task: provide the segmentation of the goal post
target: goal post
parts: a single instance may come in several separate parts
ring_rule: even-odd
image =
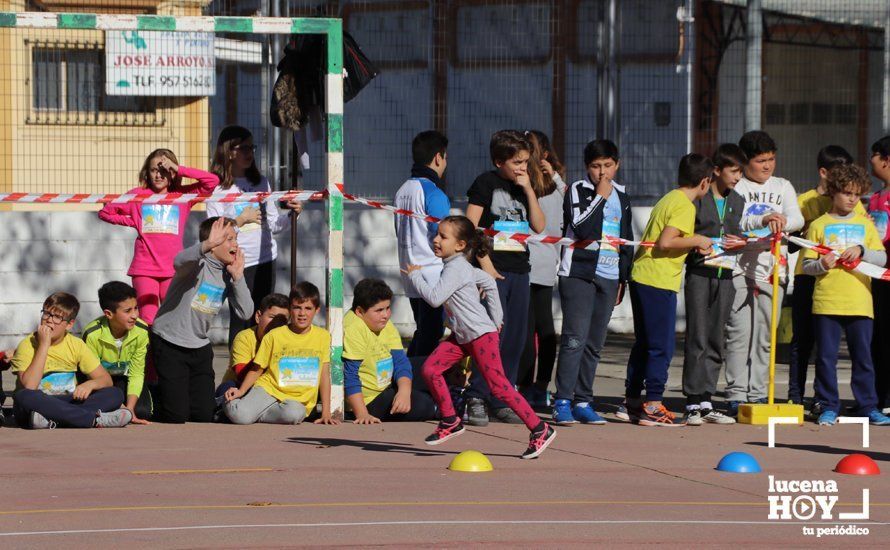
[[[17,12],[0,12],[0,28],[96,31],[150,31],[273,34],[318,34],[326,36],[327,62],[325,90],[326,130],[327,134],[326,153],[327,190],[326,215],[328,225],[326,267],[327,326],[331,336],[331,350],[332,414],[342,420],[344,409],[343,369],[342,365],[344,296],[343,287],[343,183],[344,167],[343,144],[343,55],[342,20],[334,18],[293,18],[136,15],[77,13]],[[265,90],[267,98],[272,90]]]

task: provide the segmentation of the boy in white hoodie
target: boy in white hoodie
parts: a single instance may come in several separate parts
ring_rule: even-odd
[[[726,364],[726,398],[730,405],[730,414],[736,415],[740,403],[766,403],[769,362],[773,259],[769,241],[759,246],[751,246],[739,255],[738,265],[741,272],[734,277],[735,297],[727,329]],[[802,228],[804,222],[792,184],[787,180],[773,176],[777,147],[774,141],[766,132],[752,131],[744,134],[738,144],[749,159],[744,169],[744,176],[734,188],[746,201],[740,225],[742,232],[749,236],[763,236],[784,232],[793,232]],[[783,299],[787,282],[787,267],[782,265],[780,274],[779,301]],[[781,255],[787,259],[787,246],[781,246]]]

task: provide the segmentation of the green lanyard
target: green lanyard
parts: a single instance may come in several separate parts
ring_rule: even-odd
[[[724,220],[727,202],[728,202],[728,198],[724,198],[723,201],[722,208],[718,210],[718,212],[720,223],[720,230],[719,237],[721,240],[724,235]],[[722,276],[723,267],[718,267],[718,279]],[[715,199],[715,205],[716,207],[717,200]]]

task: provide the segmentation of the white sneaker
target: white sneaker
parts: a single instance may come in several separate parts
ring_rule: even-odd
[[[703,413],[701,417],[704,422],[718,424],[735,424],[737,420],[716,410],[710,409],[703,409],[701,412]]]
[[[132,419],[132,414],[127,408],[123,408],[110,412],[100,412],[95,421],[95,427],[100,428],[124,427],[130,423]]]
[[[699,426],[703,424],[703,419],[701,414],[702,410],[697,408],[695,409],[687,409],[684,419],[688,426]]]
[[[53,429],[57,427],[57,423],[49,420],[42,415],[36,412],[32,412],[30,417],[32,429]]]
[[[616,418],[628,422],[630,421],[630,417],[626,405],[626,401],[619,405],[615,413]]]

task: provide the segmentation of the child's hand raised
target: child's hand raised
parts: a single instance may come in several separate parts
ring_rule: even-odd
[[[212,224],[209,236],[205,242],[204,250],[208,251],[223,243],[228,238],[227,229],[227,219],[220,217]]]
[[[527,172],[522,172],[516,176],[515,183],[522,188],[527,191],[531,189],[531,184],[529,176]]]
[[[166,171],[172,176],[176,176],[179,169],[179,165],[178,165],[166,156],[161,156],[158,161],[157,167]]]
[[[550,162],[545,159],[541,159],[539,164],[540,164],[541,169],[545,176],[552,178],[554,174],[554,171]]]
[[[244,270],[244,262],[245,264],[243,249],[238,248],[236,252],[235,259],[232,263],[226,266],[226,268],[234,281],[240,280],[243,276]]]

